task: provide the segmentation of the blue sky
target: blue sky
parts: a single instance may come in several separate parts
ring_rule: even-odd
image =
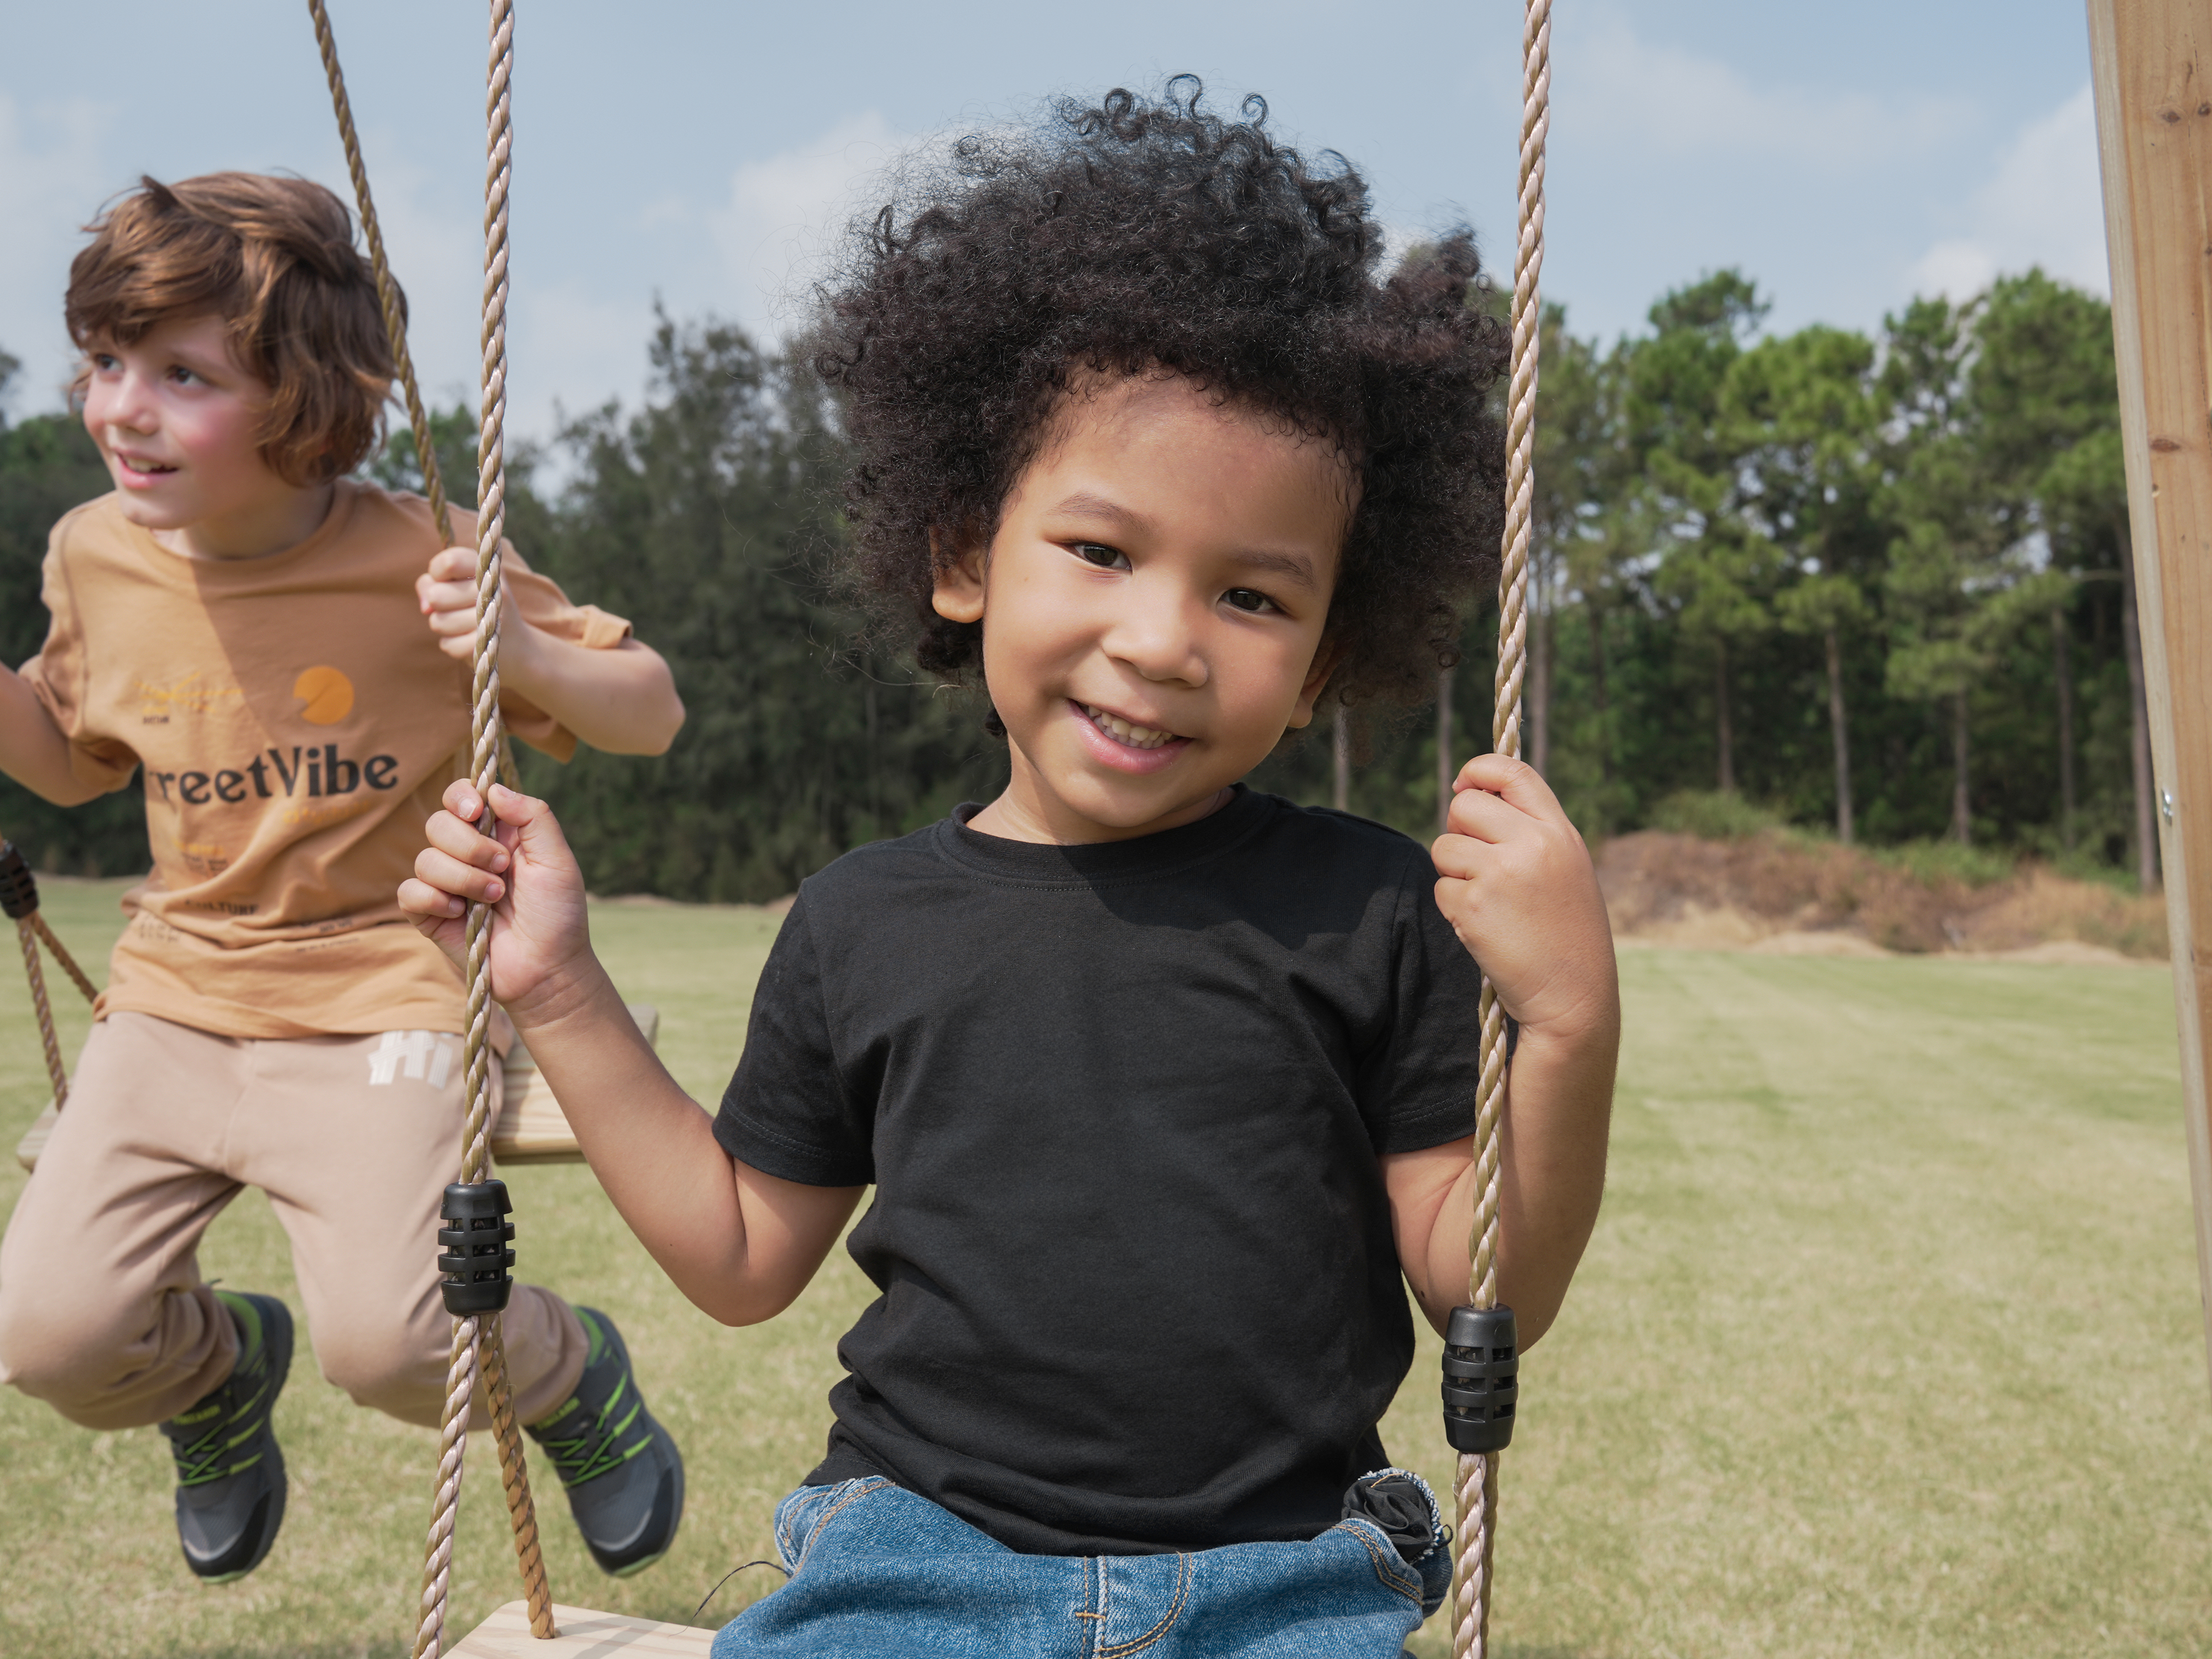
[[[812,264],[882,167],[916,142],[1020,116],[1046,96],[1199,72],[1224,104],[1260,90],[1280,132],[1352,159],[1397,234],[1467,221],[1502,268],[1510,266],[1521,12],[1516,0],[1371,0],[1359,7],[1298,0],[1125,0],[1096,9],[983,0],[758,5],[653,0],[520,0],[517,66],[512,396],[524,432],[547,434],[557,413],[640,396],[655,297],[681,319],[713,311],[772,334],[793,318]],[[2081,0],[1857,0],[1849,7],[1748,0],[1558,0],[1547,296],[1565,302],[1578,333],[1632,331],[1658,293],[1722,265],[1740,264],[1773,299],[1771,328],[1820,321],[1871,329],[1917,291],[1964,294],[2032,262],[2101,293],[2106,283]],[[169,179],[219,168],[290,169],[348,191],[305,5],[300,0],[109,0],[100,7],[10,6],[0,34],[0,341],[27,364],[8,405],[14,416],[57,406],[69,360],[58,301],[82,221],[143,171]],[[473,398],[480,240],[483,12],[466,0],[329,0],[392,258],[415,303],[416,356],[434,395]]]

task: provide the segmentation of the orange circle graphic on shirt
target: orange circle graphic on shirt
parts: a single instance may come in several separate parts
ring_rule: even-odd
[[[292,694],[305,704],[301,714],[309,723],[325,726],[343,720],[350,711],[355,701],[354,687],[346,675],[332,666],[315,666],[304,671],[295,681]]]

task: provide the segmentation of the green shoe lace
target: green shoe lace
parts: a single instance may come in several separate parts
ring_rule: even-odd
[[[215,1293],[233,1316],[240,1334],[240,1350],[230,1378],[194,1407],[170,1419],[163,1430],[170,1438],[179,1486],[197,1486],[237,1474],[257,1465],[266,1453],[266,1443],[256,1445],[248,1455],[235,1455],[240,1447],[260,1438],[274,1391],[259,1312],[246,1297],[220,1290]]]
[[[646,1452],[653,1444],[653,1425],[626,1364],[616,1374],[605,1398],[595,1407],[586,1402],[580,1392],[568,1398],[550,1416],[529,1431],[561,1477],[564,1488],[574,1488]],[[586,1382],[598,1382],[590,1374],[607,1357],[608,1346],[599,1322],[584,1310],[578,1312],[589,1340],[585,1372]]]

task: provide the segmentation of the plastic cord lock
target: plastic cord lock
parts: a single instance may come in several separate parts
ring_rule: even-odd
[[[9,920],[21,921],[35,914],[40,906],[34,878],[20,850],[11,843],[0,839],[0,910]]]
[[[457,1317],[505,1310],[513,1288],[514,1226],[503,1218],[513,1211],[503,1182],[494,1180],[475,1184],[449,1184],[445,1189],[440,1216],[447,1224],[439,1230],[441,1291],[447,1311]]]
[[[1443,1361],[1443,1403],[1447,1441],[1462,1453],[1491,1453],[1504,1449],[1510,1443],[1517,1402],[1517,1340],[1514,1313],[1504,1305],[1485,1310],[1463,1305],[1454,1309],[1449,1322]]]

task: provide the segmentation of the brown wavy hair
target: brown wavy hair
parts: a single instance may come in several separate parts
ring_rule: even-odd
[[[319,483],[350,471],[379,446],[394,366],[370,265],[355,245],[352,216],[331,191],[303,179],[226,171],[166,185],[147,176],[85,228],[93,239],[72,260],[64,321],[77,348],[88,353],[102,342],[129,344],[171,319],[212,315],[223,319],[231,350],[241,368],[270,389],[259,426],[259,453],[273,471],[295,487]],[[74,390],[82,392],[89,368],[81,369]]]
[[[961,141],[940,163],[912,166],[879,214],[856,226],[809,341],[814,368],[840,398],[854,457],[845,492],[854,531],[842,575],[887,630],[912,642],[920,666],[952,682],[969,680],[980,663],[981,627],[938,617],[931,604],[933,568],[994,534],[1004,501],[1073,388],[1100,377],[1167,372],[1336,445],[1356,473],[1358,501],[1346,536],[1327,631],[1337,659],[1330,696],[1413,704],[1434,696],[1436,668],[1456,656],[1460,609],[1496,571],[1503,503],[1503,440],[1492,396],[1508,356],[1505,331],[1489,313],[1472,237],[1451,234],[1382,275],[1382,236],[1360,176],[1332,152],[1308,158],[1273,139],[1257,97],[1230,121],[1203,108],[1199,82],[1180,76],[1152,99],[1117,88],[1095,104],[1065,100],[1029,127]]]

